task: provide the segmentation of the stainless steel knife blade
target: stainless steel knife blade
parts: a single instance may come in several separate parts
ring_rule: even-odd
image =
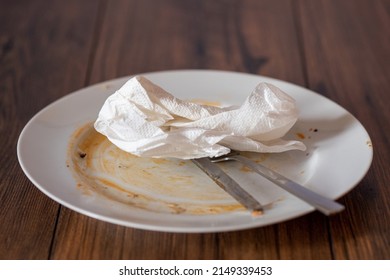
[[[228,175],[216,164],[212,162],[209,158],[200,158],[198,159],[192,159],[192,162],[196,165],[210,177],[219,186],[228,193],[234,198],[241,204],[249,210],[255,215],[261,214],[263,211],[263,206],[250,194]]]

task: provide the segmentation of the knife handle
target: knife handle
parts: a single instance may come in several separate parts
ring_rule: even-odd
[[[280,174],[262,165],[256,163],[247,158],[240,155],[234,155],[226,157],[231,160],[235,160],[245,165],[251,169],[255,172],[261,175],[285,190],[290,193],[316,208],[319,211],[326,215],[334,214],[344,210],[344,206],[330,199],[320,195],[287,178]]]

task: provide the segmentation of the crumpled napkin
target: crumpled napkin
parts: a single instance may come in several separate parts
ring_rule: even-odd
[[[294,149],[305,150],[305,145],[298,141],[287,141],[281,139],[296,122],[298,114],[294,99],[275,86],[267,83],[259,83],[241,106],[222,108],[197,104],[176,98],[144,77],[136,76],[127,81],[124,86],[107,98],[100,111],[94,126],[96,130],[106,136],[111,142],[124,151],[143,157],[169,157],[187,159],[218,156],[229,153],[231,149],[242,151],[267,152],[281,152]]]

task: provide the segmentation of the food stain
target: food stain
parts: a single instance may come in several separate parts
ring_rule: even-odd
[[[80,152],[78,152],[78,153],[80,157],[80,158],[84,158],[86,155],[86,153]]]
[[[244,165],[242,166],[241,166],[240,170],[243,172],[247,173],[248,172],[252,172],[252,170],[248,167]]]
[[[227,213],[247,210],[221,189],[206,175],[190,161],[177,159],[143,158],[125,152],[116,147],[104,136],[99,133],[93,128],[93,124],[89,123],[81,127],[74,132],[69,142],[67,163],[77,182],[77,188],[85,195],[99,195],[128,206],[153,212],[193,215],[205,215]],[[240,171],[245,172],[250,171],[245,169]]]
[[[163,164],[168,162],[168,160],[163,158],[153,158],[151,159],[154,163],[159,164]]]
[[[252,217],[256,218],[262,216],[263,215],[263,211],[261,210],[253,210],[251,213]]]
[[[223,105],[219,102],[206,100],[198,99],[193,99],[189,100],[190,102],[202,105],[217,107],[221,107]]]
[[[304,139],[306,138],[304,134],[302,133],[297,133],[295,134],[299,137],[297,138]]]
[[[310,133],[296,132],[295,134],[298,138],[303,140],[304,139],[312,139],[312,137],[313,133],[317,133],[319,130],[316,128],[309,128],[308,131]]]

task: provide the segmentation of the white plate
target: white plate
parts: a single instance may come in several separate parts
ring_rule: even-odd
[[[92,196],[83,194],[70,170],[66,165],[69,140],[74,131],[86,123],[94,121],[105,99],[131,77],[125,77],[84,88],[62,98],[43,109],[30,120],[20,135],[17,148],[19,162],[27,177],[44,193],[54,200],[71,209],[91,217],[116,224],[143,229],[174,232],[217,232],[259,227],[291,219],[313,211],[312,207],[281,190],[272,184],[253,174],[235,172],[236,166],[226,166],[237,179],[249,184],[249,191],[258,191],[254,195],[269,204],[262,217],[254,218],[245,211],[235,211],[216,214],[198,215],[182,213],[178,214],[145,210],[123,204],[99,195]],[[143,75],[181,99],[197,99],[226,104],[241,104],[255,86],[261,81],[269,82],[279,87],[295,99],[300,110],[300,119],[285,138],[301,138],[308,148],[306,152],[295,151],[268,156],[264,163],[321,194],[333,199],[338,198],[353,188],[363,177],[370,167],[373,153],[370,138],[363,126],[347,111],[333,102],[307,89],[282,81],[260,76],[233,72],[198,70],[157,72]]]

